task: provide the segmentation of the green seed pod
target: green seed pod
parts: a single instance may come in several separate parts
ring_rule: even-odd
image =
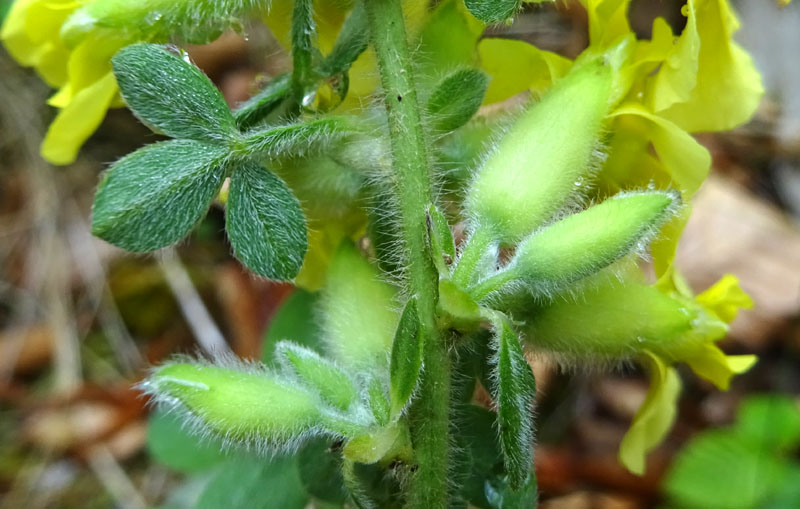
[[[466,211],[476,225],[490,229],[496,240],[502,244],[512,244],[551,218],[580,186],[589,170],[593,151],[597,148],[598,140],[608,108],[611,89],[611,68],[598,59],[579,65],[553,87],[542,100],[524,113],[503,137],[477,173],[467,193]]]
[[[477,300],[494,291],[507,292],[523,287],[536,295],[547,295],[561,290],[571,283],[595,273],[633,251],[642,250],[650,239],[673,213],[680,199],[677,194],[666,192],[643,192],[639,193],[621,193],[595,206],[557,222],[534,233],[521,242],[514,257],[504,269],[480,284],[472,294]]]
[[[394,303],[395,291],[392,286],[380,280],[378,270],[364,258],[350,242],[342,244],[332,259],[323,293],[322,312],[322,321],[327,349],[331,356],[345,368],[385,371],[387,374],[393,336],[399,319]]]
[[[182,363],[175,363],[159,367],[142,386],[145,392],[154,397],[155,402],[170,407],[186,420],[196,433],[219,436],[230,442],[254,447],[259,450],[268,450],[274,448],[292,448],[301,438],[333,428],[341,428],[338,418],[321,403],[317,396],[308,391],[278,380],[265,370],[254,368],[248,370],[223,368],[209,365]],[[341,429],[333,429],[333,433],[340,433]]]
[[[646,350],[666,359],[674,360],[684,358],[700,344],[724,335],[726,328],[724,323],[711,316],[692,300],[663,292],[654,287],[638,283],[615,283],[589,289],[578,299],[558,299],[538,310],[530,317],[525,328],[527,347],[551,352],[565,360],[595,360],[604,359],[617,361],[632,358]]]

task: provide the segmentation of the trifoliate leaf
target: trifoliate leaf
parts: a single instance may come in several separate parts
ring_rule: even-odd
[[[350,406],[355,402],[358,396],[358,391],[350,376],[337,366],[313,351],[288,341],[281,341],[276,348],[276,355],[287,371],[296,376],[312,390],[318,392],[321,398],[331,405],[343,411],[347,411]]]
[[[188,140],[174,140],[149,145],[125,157],[113,165],[104,175],[96,193],[92,216],[92,230],[93,234],[119,247],[136,252],[152,251],[172,244],[182,239],[203,217],[220,187],[225,173],[227,151],[221,147]]]
[[[391,411],[392,416],[399,415],[409,402],[419,380],[423,359],[424,337],[420,330],[416,298],[410,298],[407,303],[400,318],[394,337],[390,363]]]
[[[759,396],[753,396],[744,401],[740,407],[734,429],[743,437],[771,451],[790,451],[800,445],[800,407],[791,397],[782,395],[763,395]]]
[[[470,69],[463,69],[451,73],[442,79],[437,85],[427,103],[426,112],[429,118],[429,125],[434,132],[444,132],[451,131],[465,124],[478,110],[482,102],[489,83],[487,76],[478,70]]]
[[[304,509],[311,499],[306,491],[301,480],[296,457],[290,456],[280,456],[266,460],[262,458],[240,458],[227,464],[214,476],[201,495],[197,505],[197,509],[270,509],[274,508],[289,509]]]
[[[302,264],[307,247],[306,223],[299,202],[281,179],[268,170],[252,162],[246,161],[238,164],[233,171],[227,205],[226,227],[235,255],[254,273],[271,279],[289,280],[296,276]]]
[[[511,487],[516,490],[525,484],[531,474],[533,465],[533,439],[532,412],[536,386],[533,373],[524,356],[517,334],[505,317],[498,317],[494,324],[495,330],[494,345],[496,357],[494,396],[498,409],[498,421],[501,447],[503,452],[504,463]]]
[[[183,58],[160,45],[140,43],[124,47],[112,59],[113,70],[123,97],[130,108],[141,120],[172,137],[210,141],[219,143],[231,141],[237,133],[234,119],[222,95],[201,70]]]

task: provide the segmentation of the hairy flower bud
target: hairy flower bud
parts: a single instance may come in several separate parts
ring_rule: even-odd
[[[496,240],[503,244],[512,244],[551,218],[564,205],[588,171],[608,107],[611,90],[611,69],[600,60],[593,60],[579,65],[552,88],[541,101],[526,111],[503,137],[477,173],[467,193],[466,210],[477,224],[491,230]]]

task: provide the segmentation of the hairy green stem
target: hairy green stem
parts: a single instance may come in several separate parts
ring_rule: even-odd
[[[298,105],[303,105],[307,88],[313,78],[313,36],[315,32],[315,26],[313,18],[313,9],[312,0],[295,0],[293,9],[291,31],[293,69],[292,74],[292,89],[294,98]]]
[[[411,480],[408,498],[410,507],[427,508],[446,508],[448,499],[450,380],[451,367],[446,345],[437,329],[435,315],[438,276],[429,253],[427,244],[426,211],[433,198],[430,168],[400,0],[366,0],[365,4],[372,41],[376,54],[381,78],[392,150],[395,192],[399,203],[403,248],[407,255],[407,277],[411,292],[417,297],[421,332],[425,341],[424,368],[417,397],[411,408],[411,431],[417,469]]]

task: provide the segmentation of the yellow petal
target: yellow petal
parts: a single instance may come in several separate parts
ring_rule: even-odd
[[[552,52],[541,50],[523,41],[494,38],[487,38],[480,41],[478,48],[482,68],[492,77],[484,101],[484,105],[503,101],[521,92],[528,90],[540,92],[549,88],[553,81],[565,75],[572,65],[571,61]],[[507,71],[514,68],[514,72]]]
[[[748,370],[757,360],[756,355],[727,356],[714,344],[709,342],[701,345],[683,360],[685,361],[697,375],[711,382],[721,390],[728,390],[732,377]]]
[[[727,323],[733,322],[738,313],[739,309],[749,309],[753,307],[754,303],[750,296],[740,287],[738,279],[733,274],[726,274],[714,285],[696,297],[697,302],[713,313],[721,320]]]
[[[630,0],[580,0],[588,12],[589,24],[590,45],[604,49],[616,43],[620,38],[632,33],[628,20],[627,13]]]
[[[646,454],[656,447],[663,439],[673,425],[676,415],[676,405],[681,387],[680,379],[675,369],[666,365],[663,361],[654,355],[647,352],[643,360],[650,373],[650,389],[644,402],[634,417],[633,423],[621,442],[618,456],[621,463],[629,470],[638,475],[642,475],[645,470],[645,462]]]
[[[41,153],[44,159],[54,164],[63,165],[73,163],[81,146],[97,128],[102,121],[109,106],[117,91],[117,86],[113,73],[109,72],[101,79],[77,93],[67,107],[60,111],[49,128],[41,147]]]
[[[686,25],[681,35],[665,57],[658,72],[650,83],[648,94],[651,107],[657,113],[677,103],[688,101],[697,83],[700,43],[695,12],[695,0],[689,0],[684,8],[688,13]],[[663,30],[663,24],[659,30]],[[658,37],[664,37],[660,33]],[[670,29],[670,39],[672,34]]]
[[[688,100],[675,104],[661,112],[663,116],[690,132],[729,130],[748,121],[755,111],[764,92],[760,76],[749,54],[733,40],[732,35],[738,28],[739,24],[727,0],[695,0],[696,25],[700,40],[699,61],[696,84]]]
[[[28,66],[34,65],[38,54],[38,48],[36,48],[28,36],[26,30],[26,22],[30,6],[40,0],[18,0],[13,2],[10,10],[0,30],[0,38],[11,56],[23,65]]]
[[[118,50],[132,42],[129,38],[106,33],[107,34],[92,34],[87,37],[71,52],[68,64],[69,81],[73,94],[77,94],[83,89],[96,83],[111,71],[111,59]]]
[[[711,164],[711,157],[708,151],[690,135],[674,123],[650,112],[636,104],[630,103],[620,107],[611,116],[631,115],[640,117],[648,121],[650,125],[647,135],[652,143],[658,156],[671,176],[675,186],[684,193],[685,198],[694,194],[708,175]]]

